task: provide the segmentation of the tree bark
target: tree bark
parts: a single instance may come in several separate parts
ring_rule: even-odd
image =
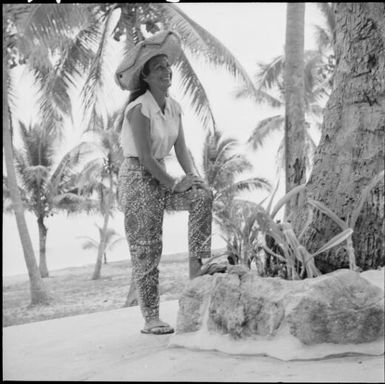
[[[325,109],[321,140],[315,154],[312,174],[307,185],[307,196],[322,202],[342,219],[348,221],[358,204],[362,191],[378,173],[384,169],[385,109],[385,3],[338,3],[336,10],[336,67],[332,92]],[[365,270],[385,265],[384,232],[384,184],[382,180],[370,193],[353,230],[353,242],[357,265]],[[311,253],[319,248],[341,230],[331,219],[314,209],[313,223],[305,233],[302,242]],[[346,268],[349,264],[347,254],[334,248],[316,257],[316,266],[324,273],[341,268]],[[296,227],[298,230],[305,219],[304,210],[297,218]]]
[[[39,234],[39,257],[40,255],[39,264],[39,268],[41,277],[44,278],[49,277],[49,273],[46,260],[46,246],[47,232],[47,228],[44,224],[44,219],[43,217],[39,217],[37,221],[38,222]]]
[[[287,8],[286,31],[285,58],[284,78],[285,98],[285,163],[286,185],[286,194],[296,186],[304,183],[306,179],[305,127],[305,104],[304,81],[304,25],[305,3],[288,3]],[[296,210],[299,204],[299,195],[285,206],[285,216]]]
[[[12,142],[9,122],[8,107],[7,82],[8,78],[8,65],[5,53],[3,56],[3,147],[8,179],[8,186],[13,206],[19,234],[23,250],[24,257],[29,275],[31,298],[31,305],[42,304],[49,304],[49,296],[39,272],[34,253],[33,248],[28,229],[25,219],[23,206],[19,191],[17,184],[12,146]]]
[[[96,280],[100,278],[101,274],[102,263],[104,252],[106,245],[106,231],[108,227],[109,217],[109,213],[108,210],[105,214],[101,237],[99,245],[98,250],[97,258],[94,271],[93,273],[92,280]]]
[[[110,210],[112,205],[113,199],[113,182],[111,174],[110,177],[110,189],[108,193],[107,202],[105,210],[104,221],[102,230],[101,237],[98,249],[97,260],[95,266],[94,272],[91,280],[96,280],[100,278],[102,265],[103,257],[106,247],[106,242],[107,232],[109,220]]]

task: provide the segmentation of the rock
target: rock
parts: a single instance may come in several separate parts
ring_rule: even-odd
[[[262,278],[255,273],[238,266],[229,267],[228,273],[202,276],[190,281],[180,299],[176,333],[195,332],[203,328],[211,332],[230,335],[234,339],[252,337],[256,335],[272,338],[278,335],[290,334],[298,339],[304,344],[334,343],[339,344],[360,343],[373,341],[384,336],[384,299],[382,290],[361,277],[359,273],[348,270],[339,270],[316,278],[293,281],[284,280],[276,277]]]
[[[242,325],[244,322],[244,309],[240,300],[241,293],[239,276],[235,274],[220,274],[222,275],[217,275],[212,285],[209,308],[209,316],[208,329],[220,332],[221,333],[229,333],[235,338],[241,337],[242,331]]]
[[[288,321],[290,325],[290,332],[305,344],[312,344],[325,342],[341,344],[370,342],[384,334],[384,303],[383,292],[356,273],[349,270],[339,270],[309,281],[308,294],[302,298],[288,315]]]
[[[210,292],[213,276],[209,275],[205,275],[192,279],[190,282],[185,288],[179,301],[179,308],[177,320],[177,328],[180,333],[189,332],[194,332],[200,329],[202,325],[203,316],[205,308],[205,304],[210,296]]]

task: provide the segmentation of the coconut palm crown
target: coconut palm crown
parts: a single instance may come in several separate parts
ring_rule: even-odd
[[[74,212],[78,208],[81,198],[77,197],[76,181],[76,167],[81,157],[81,152],[79,146],[66,154],[56,163],[57,137],[54,132],[47,132],[38,125],[25,126],[22,122],[19,122],[21,137],[21,148],[14,149],[15,165],[19,182],[18,183],[20,193],[25,208],[30,211],[36,216],[39,228],[40,244],[40,270],[42,277],[48,277],[48,270],[46,266],[46,246],[47,228],[45,224],[45,219],[60,210]],[[9,211],[14,207],[9,205]],[[3,177],[7,185],[7,178]]]

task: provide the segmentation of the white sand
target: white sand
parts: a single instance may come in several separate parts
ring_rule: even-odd
[[[323,359],[286,361],[266,356],[264,354],[280,355],[276,349],[261,349],[258,355],[227,354],[219,352],[175,347],[170,346],[177,335],[152,336],[139,333],[143,323],[138,306],[115,310],[27,324],[3,328],[3,380],[67,380],[71,381],[90,380],[125,381],[194,381],[305,382],[384,382],[384,366],[383,343],[381,355],[374,356],[363,354],[336,356]],[[178,307],[178,301],[161,302],[161,317],[175,327]],[[339,351],[331,345],[319,346],[331,356]],[[245,350],[250,352],[252,346],[248,345]],[[309,359],[309,355],[301,357]],[[227,351],[237,353],[242,351]],[[377,276],[378,272],[371,274]]]

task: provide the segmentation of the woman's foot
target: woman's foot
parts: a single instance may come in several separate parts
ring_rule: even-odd
[[[189,273],[190,279],[192,279],[200,275],[201,271],[202,263],[201,259],[197,258],[189,258]]]
[[[174,333],[174,329],[168,324],[164,322],[159,319],[152,319],[154,320],[147,321],[145,322],[145,326],[141,332],[147,334],[153,334],[157,335]]]

